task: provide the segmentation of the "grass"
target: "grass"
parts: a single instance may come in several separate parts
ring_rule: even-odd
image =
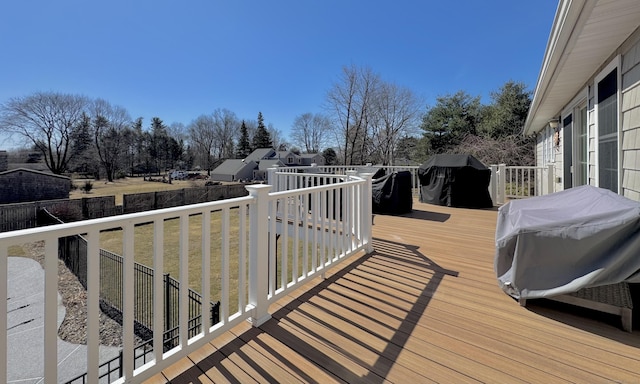
[[[184,180],[173,180],[171,184],[166,183],[145,181],[142,177],[128,177],[123,179],[119,179],[113,182],[107,182],[102,180],[92,181],[93,187],[89,193],[84,193],[81,188],[87,180],[85,179],[77,179],[72,182],[77,188],[71,191],[69,198],[76,199],[87,197],[92,197],[115,196],[116,205],[123,205],[123,194],[130,194],[174,190],[204,185],[205,181],[201,180],[194,181]]]
[[[229,211],[228,237],[229,251],[228,279],[229,283],[229,309],[231,313],[238,312],[240,275],[240,263],[239,257],[241,236],[246,236],[245,244],[249,245],[248,231],[240,231],[240,212],[237,208]],[[224,272],[223,261],[223,211],[215,211],[211,213],[210,248],[210,293],[212,302],[220,299]],[[202,215],[189,216],[188,231],[188,276],[189,288],[202,294]],[[176,218],[163,221],[163,273],[168,273],[178,281],[180,273],[180,220]],[[155,224],[150,223],[135,227],[134,254],[135,261],[150,268],[154,267],[153,258]],[[122,255],[122,231],[102,232],[100,240],[101,248]],[[305,243],[299,240],[297,248],[297,275],[301,276],[303,268],[310,272],[312,266],[313,245],[309,244],[305,253]],[[289,237],[288,242],[287,281],[292,281],[293,277],[295,239]],[[278,262],[276,273],[277,286],[282,286],[282,237],[276,244]],[[320,245],[317,251],[317,265],[322,257]],[[325,251],[325,261],[332,251],[327,247]]]
[[[202,293],[202,215],[194,215],[189,217],[188,234],[189,243],[188,248],[188,262],[189,268],[188,275],[189,287],[198,293]],[[210,254],[211,288],[210,292],[212,301],[219,300],[222,287],[223,268],[222,263],[222,226],[223,214],[220,210],[211,213],[211,226],[210,237],[211,241]],[[229,285],[230,309],[233,313],[238,310],[239,262],[239,256],[240,225],[239,210],[229,210],[229,231],[228,235],[229,251]],[[178,280],[180,273],[180,222],[178,218],[166,220],[163,225],[163,273],[169,273],[174,279]],[[153,257],[155,224],[151,223],[135,227],[134,254],[135,261],[153,269]],[[122,231],[111,231],[102,233],[100,238],[101,248],[122,255]]]

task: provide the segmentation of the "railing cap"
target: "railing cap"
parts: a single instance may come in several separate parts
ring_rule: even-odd
[[[272,186],[271,185],[263,184],[251,184],[253,185],[248,185],[244,187],[250,192],[248,193],[253,196],[259,194],[265,194],[269,192],[272,188]]]

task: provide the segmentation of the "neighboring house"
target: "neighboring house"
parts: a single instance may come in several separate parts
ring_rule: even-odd
[[[64,199],[68,198],[71,187],[71,179],[64,176],[23,168],[9,170],[0,173],[0,204],[59,199]]]
[[[316,154],[301,154],[300,157],[301,161],[301,165],[305,165],[309,166],[313,164],[315,164],[319,166],[321,166],[325,165],[325,159],[323,155],[319,153],[314,153]]]
[[[239,159],[230,159],[225,161],[211,172],[210,179],[218,181],[227,181],[229,182],[245,180],[253,180],[253,172],[258,166],[256,162],[252,161],[247,161]]]
[[[262,160],[274,159],[272,158],[276,157],[276,153],[277,154],[275,150],[270,148],[259,148],[255,150],[244,159],[246,162],[253,161],[257,163]]]
[[[283,162],[286,166],[298,166],[303,165],[300,156],[293,152],[289,151],[278,151],[277,154],[279,160]]]
[[[256,180],[264,181],[268,180],[268,169],[274,167],[284,167],[285,165],[281,160],[277,159],[273,159],[269,160],[261,160],[258,165],[258,168],[254,170],[253,175],[253,179]]]
[[[557,9],[529,113],[524,128],[524,135],[535,134],[537,138],[536,151],[537,166],[553,166],[555,178],[553,191],[557,191],[586,184],[605,188],[640,202],[640,0],[595,0],[583,1],[561,0]]]
[[[299,155],[290,151],[276,151],[270,148],[260,148],[255,150],[243,160],[227,160],[218,167],[213,170],[210,176],[211,180],[224,181],[253,180],[265,181],[268,179],[267,170],[275,166],[279,167],[296,166],[310,166],[311,164],[324,165],[325,160],[322,154],[307,154]]]

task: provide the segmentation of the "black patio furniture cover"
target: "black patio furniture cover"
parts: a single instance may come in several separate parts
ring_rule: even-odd
[[[372,205],[373,213],[388,214],[402,214],[411,212],[413,200],[412,191],[411,172],[407,171],[401,171],[392,173],[388,175],[377,178],[372,181]]]
[[[384,168],[380,166],[362,166],[364,167],[359,167],[357,170],[357,176],[361,176],[368,173],[373,174],[372,177],[373,180],[377,179],[381,177],[385,176],[386,172]]]
[[[517,299],[532,299],[549,297],[576,292],[581,289],[625,282],[635,283],[640,282],[640,203],[631,200],[605,189],[588,186],[582,186],[543,196],[509,202],[499,209],[496,231],[496,248],[494,266],[499,285],[509,295]]]
[[[420,202],[453,207],[480,208],[490,208],[494,206],[488,189],[491,177],[491,171],[483,164],[473,156],[462,154],[441,154],[433,156],[418,168],[418,175],[421,183],[420,194]]]

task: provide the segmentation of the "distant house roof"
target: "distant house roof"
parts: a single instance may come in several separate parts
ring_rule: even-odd
[[[255,149],[252,153],[248,155],[245,159],[246,162],[253,161],[258,162],[261,160],[268,159],[275,156],[276,152],[271,148],[257,148],[259,149]]]
[[[220,165],[213,170],[212,173],[217,174],[231,175],[235,175],[239,172],[246,167],[250,167],[253,169],[258,165],[253,161],[247,161],[240,159],[227,159]]]
[[[41,171],[47,173],[51,173],[49,169],[45,163],[39,163],[8,163],[8,170],[21,168],[22,169],[27,169]]]
[[[300,154],[299,156],[303,158],[316,158],[318,156],[322,156],[322,154],[318,153],[307,153],[305,154]]]
[[[11,169],[6,171],[0,172],[0,175],[5,175],[17,172],[26,172],[44,176],[51,177],[66,179],[70,180],[70,178],[66,176],[50,173],[52,172],[46,172],[32,169],[24,168],[14,168],[16,169]]]
[[[291,151],[278,151],[277,153],[279,158],[285,158],[289,156],[293,156],[298,157],[300,156]]]
[[[276,165],[280,167],[284,167],[285,165],[281,160],[277,159],[274,159],[270,160],[263,160],[259,162],[258,169],[261,170],[266,170]]]

